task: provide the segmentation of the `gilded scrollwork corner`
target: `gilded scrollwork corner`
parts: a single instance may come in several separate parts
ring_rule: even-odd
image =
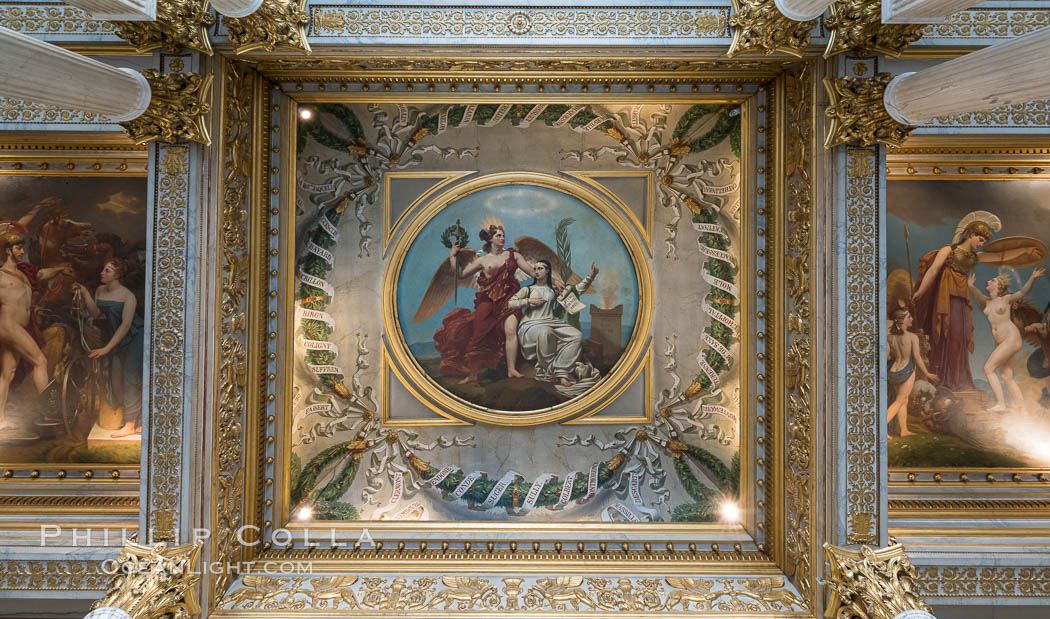
[[[780,52],[801,57],[810,43],[811,33],[816,26],[816,20],[801,22],[792,20],[783,15],[776,6],[773,0],[732,0],[733,12],[728,23],[733,29],[733,37],[728,56],[732,57],[745,52],[760,51],[769,54]]]
[[[922,24],[883,24],[881,20],[881,0],[838,0],[829,8],[830,14],[824,21],[824,26],[829,32],[828,43],[824,54],[825,58],[848,51],[863,56],[879,53],[896,58],[911,44],[921,38],[926,26]]]
[[[907,611],[933,612],[918,595],[917,571],[900,545],[874,550],[864,545],[857,552],[825,543],[824,547],[829,565],[827,617],[874,619],[898,617]]]
[[[872,77],[865,78],[843,77],[838,78],[824,77],[824,85],[830,101],[825,113],[830,120],[824,145],[828,149],[844,144],[871,146],[881,142],[899,147],[915,128],[901,123],[891,117],[885,106],[883,99],[886,88],[894,76],[889,73],[879,73]]]
[[[269,52],[280,50],[300,51],[309,54],[311,50],[307,37],[306,30],[312,20],[306,10],[307,0],[264,0],[261,7],[250,15],[240,18],[223,17],[223,21],[236,54],[262,50]]]
[[[149,21],[118,21],[112,22],[121,38],[141,52],[163,49],[174,54],[185,48],[211,56],[212,50],[207,30],[214,24],[214,15],[210,9],[209,0],[157,0],[156,19]]]
[[[93,612],[107,611],[120,610],[132,619],[146,619],[159,616],[187,617],[199,614],[201,610],[197,598],[196,586],[200,579],[199,564],[202,546],[200,542],[171,547],[163,543],[147,546],[126,542],[115,562],[119,569],[115,571],[105,595],[92,605]]]
[[[211,139],[206,118],[211,109],[210,98],[214,76],[210,74],[202,75],[190,72],[178,73],[163,73],[154,69],[147,69],[143,73],[150,85],[152,93],[149,106],[144,114],[132,120],[120,123],[131,139],[140,144],[156,139],[169,143],[187,140],[210,146]]]

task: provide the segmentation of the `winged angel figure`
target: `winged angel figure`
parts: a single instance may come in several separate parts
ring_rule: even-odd
[[[553,290],[560,294],[566,286],[576,286],[579,293],[593,293],[590,282],[571,272],[566,282],[559,276],[564,270],[556,252],[540,240],[527,236],[515,238],[516,249],[506,247],[506,233],[501,222],[488,222],[480,231],[479,236],[483,243],[483,253],[479,254],[458,239],[451,244],[449,257],[438,266],[413,318],[414,323],[425,321],[445,305],[460,287],[476,288],[474,311],[456,307],[446,315],[433,338],[441,358],[439,372],[448,376],[465,375],[460,383],[477,383],[479,372],[506,362],[508,379],[524,377],[517,369],[519,351],[519,321],[535,303],[527,300],[523,307],[511,300],[521,289],[520,282],[535,274],[538,268],[544,269]]]

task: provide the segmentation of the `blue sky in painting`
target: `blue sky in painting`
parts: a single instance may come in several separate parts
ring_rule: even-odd
[[[448,259],[448,249],[441,243],[441,233],[458,219],[470,235],[469,247],[481,252],[482,243],[477,235],[484,221],[494,218],[502,220],[506,230],[508,247],[513,247],[515,238],[531,235],[556,250],[555,229],[561,219],[571,217],[576,221],[569,227],[573,271],[584,275],[593,260],[600,270],[595,287],[598,293],[581,296],[587,308],[580,313],[584,336],[589,333],[589,305],[606,306],[624,305],[625,345],[637,315],[638,283],[627,248],[614,229],[601,215],[575,197],[549,188],[518,184],[487,188],[464,197],[449,205],[430,221],[417,236],[408,251],[400,275],[397,293],[397,309],[406,342],[420,350],[432,343],[433,335],[448,312],[455,307],[473,308],[474,290],[460,287],[457,304],[451,299],[425,322],[413,323],[412,318],[440,261]]]

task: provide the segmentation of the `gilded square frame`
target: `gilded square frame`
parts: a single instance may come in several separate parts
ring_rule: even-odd
[[[137,530],[141,462],[136,464],[95,466],[72,463],[0,463],[0,514],[22,516],[24,520],[11,521],[9,528],[36,532],[40,525],[37,516],[46,515],[55,518],[56,525],[73,524],[85,516],[108,516],[111,520],[98,524],[99,528]],[[147,178],[149,158],[148,147],[134,143],[121,132],[8,131],[0,134],[0,176]]]
[[[820,514],[815,430],[822,414],[810,396],[814,386],[817,308],[810,265],[817,263],[815,230],[817,62],[813,61],[728,61],[718,58],[564,58],[550,54],[521,61],[509,55],[487,57],[331,56],[303,59],[258,57],[255,69],[221,59],[221,158],[220,248],[222,276],[216,291],[216,417],[213,452],[212,560],[309,560],[321,574],[412,572],[463,572],[698,574],[787,577],[798,587],[797,605],[764,609],[778,616],[815,616],[819,609],[817,528]],[[291,249],[283,212],[289,209],[294,148],[288,148],[287,127],[294,126],[294,100],[389,100],[417,87],[455,99],[457,86],[495,98],[552,100],[570,84],[621,94],[645,89],[638,100],[658,101],[660,96],[689,100],[692,92],[713,94],[725,87],[762,94],[766,104],[756,105],[753,131],[764,135],[765,166],[751,164],[751,190],[756,201],[753,249],[757,288],[753,288],[754,391],[750,415],[741,428],[752,452],[742,465],[757,516],[742,527],[709,526],[714,535],[696,543],[697,525],[659,525],[659,530],[645,528],[626,543],[610,544],[598,528],[570,524],[442,527],[445,538],[421,534],[420,526],[397,522],[386,529],[400,538],[370,550],[353,545],[305,544],[299,528],[286,545],[261,541],[287,522],[274,493],[288,491],[281,474],[278,361],[288,323],[278,310]],[[239,615],[238,603],[255,596],[227,573],[210,576],[207,597],[217,616]],[[238,543],[238,529],[255,526],[254,546]],[[565,73],[563,62],[595,73]],[[286,589],[294,579],[278,578],[270,583]],[[358,532],[363,526],[355,523],[339,531]]]
[[[966,519],[997,518],[1033,518],[1050,514],[1050,467],[986,468],[960,467],[889,467],[889,517],[897,520],[959,518]],[[1050,182],[1050,141],[1045,136],[1025,135],[948,135],[920,134],[910,138],[900,147],[889,147],[886,153],[886,183],[914,180],[955,181],[982,180],[1038,180]],[[908,535],[903,529],[891,529],[892,535]]]

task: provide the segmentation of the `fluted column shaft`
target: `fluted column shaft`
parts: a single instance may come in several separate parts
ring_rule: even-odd
[[[104,63],[0,26],[0,96],[98,113],[118,123],[139,117],[149,106],[151,95],[149,84],[141,74],[130,69],[115,68]]]
[[[1050,98],[1050,28],[1045,28],[1018,38],[994,45],[918,72],[899,75],[887,86],[884,97],[885,107],[892,117],[902,123],[912,125],[921,124],[933,118],[990,109],[1002,106]]]
[[[225,16],[233,18],[240,18],[245,17],[253,13],[261,7],[263,0],[212,0],[211,5],[215,10]]]
[[[156,0],[65,0],[65,3],[83,10],[93,19],[113,21],[150,21],[156,18]]]
[[[775,5],[782,14],[790,19],[797,21],[808,21],[818,17],[836,0],[775,0]]]
[[[944,21],[952,14],[978,4],[981,0],[882,0],[882,23],[939,23]]]

